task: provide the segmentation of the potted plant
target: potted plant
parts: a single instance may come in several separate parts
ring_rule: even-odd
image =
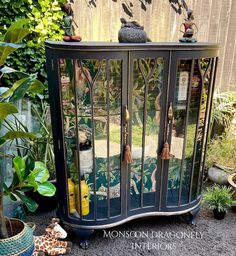
[[[29,169],[27,170],[28,174],[26,174],[26,170],[24,166],[24,160],[17,158],[14,161],[15,174],[12,185],[9,187],[4,184],[4,175],[2,167],[0,170],[0,255],[32,255],[34,249],[33,230],[28,225],[21,221],[16,219],[10,219],[6,220],[3,213],[3,197],[5,193],[15,200],[17,196],[25,200],[26,205],[31,209],[35,208],[35,205],[24,197],[24,189],[28,189],[28,186],[24,187],[22,183],[27,176],[31,187],[35,190],[38,185],[38,181],[42,178],[46,179],[46,175],[38,176],[36,174],[42,173],[46,174],[45,169],[43,172]],[[4,66],[5,61],[10,54],[23,45],[19,44],[25,36],[29,33],[28,29],[24,27],[28,22],[25,20],[21,20],[14,23],[9,27],[7,31],[0,39],[0,64],[1,78],[4,74],[17,73],[21,75],[21,79],[15,82],[11,88],[5,88],[1,87],[0,96],[0,147],[10,140],[13,140],[19,138],[33,138],[34,134],[27,132],[9,131],[4,134],[3,125],[9,115],[13,115],[19,111],[13,103],[24,97],[25,93],[28,92],[33,93],[41,91],[44,87],[41,82],[37,80],[35,74],[31,75],[21,72],[9,67]]]
[[[212,140],[208,147],[207,156],[206,166],[208,169],[208,178],[215,183],[222,185],[227,185],[228,183],[228,176],[236,171],[236,157],[235,159],[236,152],[236,137],[232,133],[228,131],[228,132]]]
[[[44,163],[38,161],[34,162],[31,158],[26,157],[22,158],[16,155],[13,160],[13,176],[12,183],[8,186],[3,182],[3,192],[5,196],[10,196],[11,200],[15,201],[19,198],[26,206],[30,212],[34,212],[38,206],[36,202],[29,197],[26,196],[25,192],[32,190],[35,192],[37,191],[41,195],[50,197],[55,194],[56,188],[52,183],[48,181],[49,176],[49,172],[46,167]]]
[[[221,220],[219,219],[224,219],[227,209],[234,203],[232,196],[233,193],[231,187],[215,185],[214,186],[207,188],[206,192],[203,195],[203,204],[205,204],[209,209],[213,210],[214,216],[216,219]]]

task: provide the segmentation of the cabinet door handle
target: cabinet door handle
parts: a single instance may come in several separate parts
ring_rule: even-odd
[[[170,105],[168,111],[168,120],[171,121],[173,120],[173,111],[172,102],[170,102]]]
[[[127,106],[125,108],[125,119],[126,123],[130,120],[130,116]]]

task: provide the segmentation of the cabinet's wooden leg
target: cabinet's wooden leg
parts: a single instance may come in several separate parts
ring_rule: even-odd
[[[196,207],[196,208],[189,212],[188,224],[195,225],[196,225],[196,217],[199,212],[201,208],[200,204],[199,206]]]
[[[94,230],[77,229],[75,229],[73,230],[79,238],[79,244],[82,249],[88,249],[89,245],[89,241],[90,237],[94,232]]]

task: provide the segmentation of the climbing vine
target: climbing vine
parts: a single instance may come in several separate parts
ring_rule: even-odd
[[[16,20],[27,18],[29,22],[30,35],[25,39],[25,46],[15,53],[10,56],[7,61],[7,64],[20,70],[29,73],[37,73],[40,80],[44,83],[46,83],[45,58],[44,41],[48,39],[61,40],[63,32],[60,26],[63,14],[61,10],[61,6],[66,0],[59,0],[55,1],[49,0],[19,0],[15,1],[7,0],[0,0],[0,35],[4,34],[7,28]],[[3,82],[4,85],[8,85],[12,84],[12,77],[10,78],[6,76]]]

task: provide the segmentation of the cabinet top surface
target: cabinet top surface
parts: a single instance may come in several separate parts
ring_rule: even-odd
[[[108,51],[113,50],[111,51],[118,50],[156,50],[184,50],[208,50],[210,49],[215,50],[219,49],[219,44],[215,43],[204,43],[206,42],[191,43],[165,42],[159,42],[137,43],[129,43],[107,42],[75,42],[53,41],[46,41],[45,44],[46,48],[49,48],[63,50],[85,50],[94,51],[99,50]]]

